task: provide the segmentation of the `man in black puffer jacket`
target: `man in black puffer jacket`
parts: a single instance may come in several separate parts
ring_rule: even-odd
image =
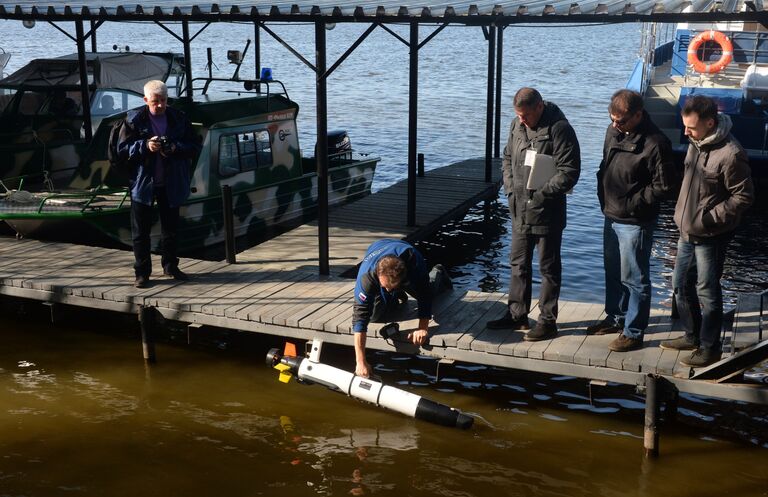
[[[606,132],[602,161],[597,176],[597,191],[602,210],[605,216],[603,238],[605,281],[605,320],[587,328],[587,334],[599,335],[620,332],[619,336],[608,345],[611,350],[619,352],[634,350],[642,347],[644,332],[648,325],[651,301],[650,258],[654,231],[661,201],[674,195],[679,187],[679,175],[675,168],[670,141],[657,127],[644,110],[642,96],[634,91],[623,89],[613,95],[609,108],[611,123]]]
[[[510,286],[507,314],[501,318],[487,323],[489,329],[529,330],[528,315],[530,311],[532,287],[532,259],[534,247],[538,250],[542,281],[539,298],[540,314],[535,328],[525,335],[525,341],[536,341],[554,337],[557,333],[556,323],[562,271],[560,252],[563,230],[566,225],[566,195],[575,185],[580,175],[580,149],[576,134],[559,108],[553,103],[544,101],[538,91],[532,88],[521,88],[516,94],[513,101],[516,116],[511,125],[508,140],[504,150],[502,168],[504,186],[512,219],[512,238],[510,258]],[[535,188],[529,188],[530,164],[554,163],[553,174]]]

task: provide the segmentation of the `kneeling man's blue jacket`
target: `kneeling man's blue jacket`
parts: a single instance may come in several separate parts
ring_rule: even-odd
[[[391,239],[382,239],[371,244],[360,266],[355,287],[355,299],[353,311],[353,332],[366,332],[376,296],[380,298],[386,303],[396,298],[395,293],[387,292],[380,284],[376,272],[377,263],[382,257],[393,255],[403,260],[407,268],[407,277],[401,288],[418,300],[418,318],[423,319],[431,318],[432,296],[429,283],[429,276],[424,258],[413,246],[401,240]]]

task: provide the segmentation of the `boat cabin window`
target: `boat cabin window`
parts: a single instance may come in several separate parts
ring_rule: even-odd
[[[224,177],[248,171],[271,166],[272,162],[271,140],[269,132],[265,130],[225,135],[220,138],[219,151],[219,174]]]
[[[109,90],[98,90],[93,98],[92,111],[92,115],[97,116],[106,116],[125,111],[144,105],[143,97],[135,94],[121,91]]]

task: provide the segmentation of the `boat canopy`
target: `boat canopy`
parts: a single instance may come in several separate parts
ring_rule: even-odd
[[[178,70],[179,56],[171,54],[116,52],[114,53],[86,53],[86,62],[88,69],[89,85],[96,88],[120,89],[142,94],[145,82],[152,79],[166,80],[173,70]],[[52,59],[36,59],[0,81],[0,88],[19,89],[23,88],[43,91],[55,88],[78,90],[80,86],[80,75],[77,54],[72,54]]]

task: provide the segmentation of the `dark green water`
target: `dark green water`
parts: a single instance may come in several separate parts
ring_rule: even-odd
[[[158,345],[158,365],[145,369],[134,322],[68,312],[56,327],[45,323],[45,307],[27,303],[24,314],[0,320],[0,496],[291,496],[316,495],[569,496],[768,496],[768,451],[764,431],[768,420],[759,414],[738,414],[745,406],[701,399],[683,399],[679,423],[662,427],[660,459],[644,461],[642,447],[642,397],[618,387],[595,388],[591,405],[585,381],[526,375],[482,368],[445,368],[438,383],[434,383],[434,361],[380,354],[371,357],[384,381],[474,414],[477,423],[469,432],[442,428],[372,407],[318,386],[278,383],[277,372],[263,364],[266,351],[278,342],[212,333],[203,345],[187,346],[181,333]],[[325,360],[339,367],[352,368],[352,349],[326,347]],[[18,309],[6,302],[5,316]]]

